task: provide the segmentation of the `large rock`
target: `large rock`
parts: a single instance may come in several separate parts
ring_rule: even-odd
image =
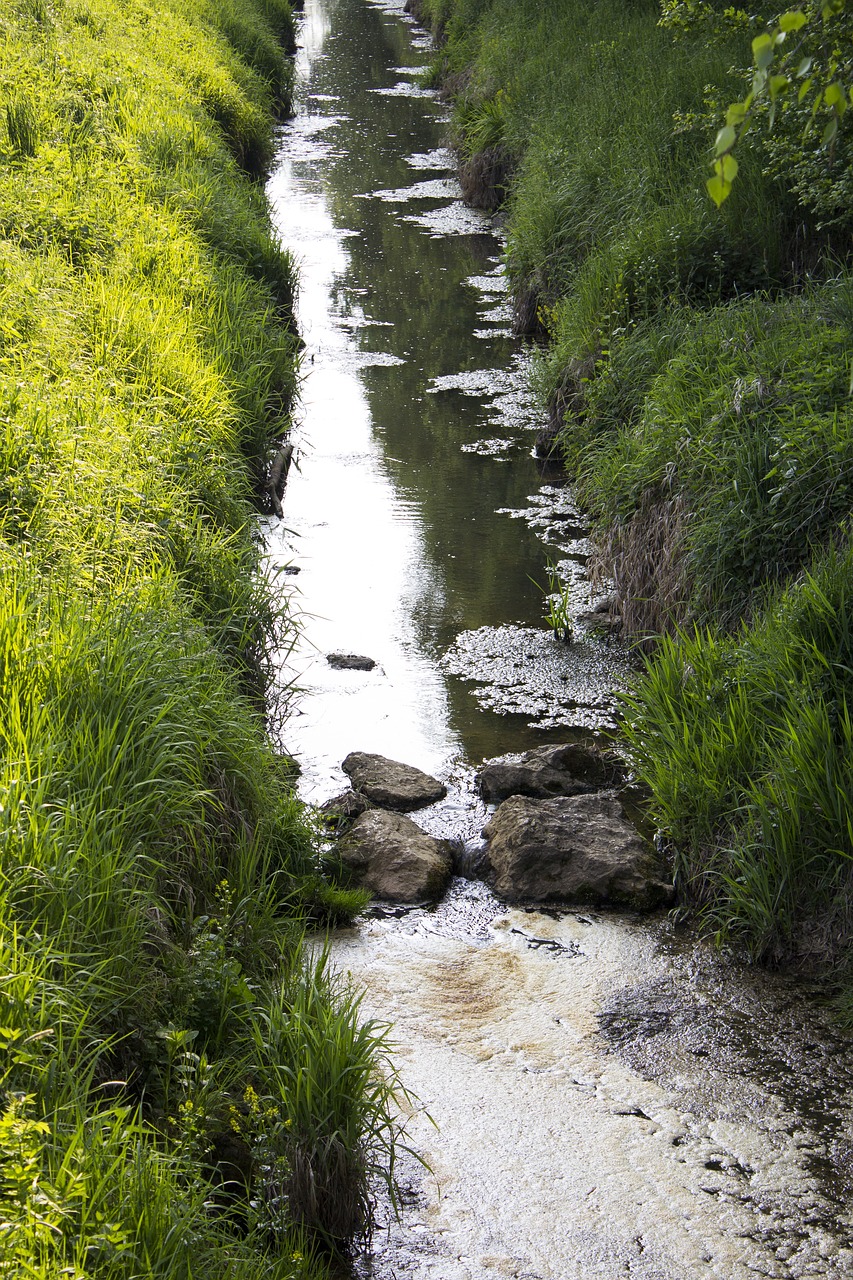
[[[547,798],[554,796],[574,796],[613,786],[620,776],[620,769],[595,747],[578,743],[538,747],[521,755],[503,757],[486,763],[477,775],[478,785],[484,800],[496,803],[513,795]]]
[[[451,853],[446,843],[428,835],[410,819],[402,815],[381,810],[371,810],[358,817],[349,832],[337,845],[338,853],[344,866],[349,869],[357,883],[369,889],[377,897],[394,902],[415,903],[435,899],[441,895],[451,875]]]
[[[612,902],[647,909],[671,899],[672,889],[660,877],[660,868],[652,852],[623,814],[615,791],[564,798],[538,800],[516,795],[501,804],[482,832],[489,841],[488,854],[497,893],[506,900]]]
[[[350,777],[353,787],[378,806],[405,812],[422,807],[446,796],[446,788],[441,782],[418,769],[376,754],[353,752],[347,756],[342,765],[344,772]]]

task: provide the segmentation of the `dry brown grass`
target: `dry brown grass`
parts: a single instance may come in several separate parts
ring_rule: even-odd
[[[490,212],[496,211],[506,199],[513,166],[510,154],[505,147],[499,145],[477,152],[469,158],[460,158],[458,176],[465,201],[473,207]]]
[[[608,578],[614,581],[617,607],[622,620],[622,635],[638,640],[643,648],[651,651],[659,635],[674,632],[686,622],[690,585],[685,562],[685,532],[689,516],[683,496],[662,498],[657,495],[645,499],[636,513],[627,521],[615,523],[597,537],[590,569],[593,581]]]

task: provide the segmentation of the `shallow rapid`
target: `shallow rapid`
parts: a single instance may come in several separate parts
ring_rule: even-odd
[[[417,81],[429,44],[392,0],[306,0],[298,62],[298,114],[282,131],[279,163],[268,187],[280,235],[301,261],[299,324],[306,343],[302,416],[282,524],[263,521],[271,565],[304,621],[297,649],[281,656],[282,684],[299,688],[283,742],[301,761],[304,798],[322,802],[346,785],[339,764],[350,750],[378,751],[438,774],[448,785],[448,798],[416,816],[433,833],[475,843],[487,813],[473,788],[473,770],[483,758],[613,725],[614,692],[629,675],[631,657],[578,623],[571,644],[559,644],[542,621],[549,563],[567,586],[577,616],[593,605],[582,516],[558,475],[543,473],[531,454],[539,419],[528,390],[528,352],[511,336],[498,227],[461,203],[446,142],[447,108]],[[435,911],[374,910],[333,941],[335,960],[365,988],[365,1011],[394,1025],[395,1059],[412,1096],[409,1139],[431,1170],[405,1160],[402,1220],[379,1205],[388,1223],[356,1270],[375,1279],[479,1280],[499,1276],[560,1280],[646,1278],[848,1277],[853,1274],[851,1054],[807,990],[728,963],[667,921],[600,912],[507,910],[482,884],[458,879]],[[331,652],[367,656],[372,670],[340,669],[327,661]]]

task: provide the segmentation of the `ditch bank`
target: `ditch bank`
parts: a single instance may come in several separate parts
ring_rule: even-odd
[[[507,262],[517,325],[547,340],[536,374],[579,499],[591,517],[593,566],[614,581],[614,607],[626,635],[640,641],[652,658],[633,688],[623,729],[640,780],[650,793],[649,818],[668,843],[682,899],[718,937],[745,945],[755,959],[826,973],[844,991],[851,966],[851,638],[849,503],[853,487],[853,415],[849,393],[851,327],[849,257],[850,203],[838,182],[827,187],[826,156],[804,142],[799,107],[784,108],[772,126],[761,108],[739,154],[740,174],[730,199],[717,211],[706,193],[707,151],[726,103],[742,97],[751,75],[749,41],[764,30],[763,20],[676,5],[539,4],[529,0],[418,0],[417,13],[440,37],[430,73],[453,100],[451,131],[463,168],[500,150],[513,170],[506,202]]]

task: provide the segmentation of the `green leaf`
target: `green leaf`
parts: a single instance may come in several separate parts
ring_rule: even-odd
[[[840,116],[847,110],[847,101],[845,91],[842,85],[836,81],[829,85],[826,89],[824,95],[824,100],[827,106],[831,108]]]
[[[831,144],[834,140],[838,131],[838,121],[837,117],[833,116],[825,127],[821,140],[821,144],[825,146]]]
[[[727,125],[718,131],[715,143],[715,156],[719,156],[727,152],[734,146],[737,137],[735,129],[731,125]]]
[[[813,82],[813,80],[810,76],[801,87],[798,93],[798,102],[801,103],[811,89]]]
[[[752,40],[752,48],[755,65],[760,70],[766,70],[773,60],[775,52],[775,42],[772,36],[765,33]]]
[[[732,154],[725,154],[720,160],[715,167],[718,174],[730,188],[737,174],[739,167],[737,159]]]
[[[813,57],[804,57],[800,62],[796,68],[795,75],[797,78],[801,78],[809,73],[813,63]]]
[[[780,30],[784,32],[796,31],[806,24],[807,18],[805,14],[801,11],[789,11],[781,16],[779,23]]]
[[[718,209],[728,197],[731,190],[731,184],[727,182],[720,175],[716,175],[707,181],[706,185],[710,196],[714,202]]]
[[[773,102],[780,92],[787,88],[790,83],[788,77],[784,75],[775,75],[770,78],[769,83],[769,88],[771,99]]]
[[[748,105],[744,102],[740,102],[729,105],[726,115],[726,124],[733,127],[742,124],[748,112]]]

